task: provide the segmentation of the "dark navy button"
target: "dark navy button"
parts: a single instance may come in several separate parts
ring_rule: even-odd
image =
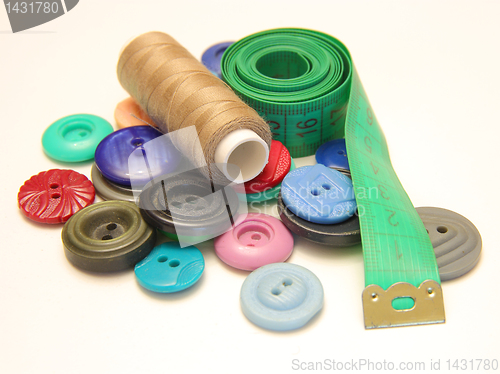
[[[202,56],[201,61],[211,72],[219,78],[221,78],[221,62],[222,56],[224,52],[230,45],[235,43],[231,41],[229,42],[223,42],[212,46],[205,51]]]
[[[343,247],[355,245],[361,243],[361,238],[359,220],[358,215],[355,215],[343,222],[336,224],[328,225],[315,223],[304,220],[294,214],[286,208],[280,194],[277,201],[278,212],[281,220],[288,229],[293,233],[315,243],[337,247]]]
[[[335,224],[346,220],[354,214],[356,209],[356,203],[354,195],[352,181],[348,177],[337,171],[320,164],[313,166],[307,166],[301,167],[289,173],[282,182],[281,195],[284,203],[288,209],[301,218],[308,221],[321,224]]]
[[[133,127],[125,128],[112,133],[102,140],[97,147],[95,154],[95,162],[99,170],[105,178],[115,183],[123,185],[130,185],[132,178],[135,185],[145,185],[152,179],[175,171],[180,161],[181,157],[179,153],[175,148],[168,137],[161,137],[160,140],[147,144],[149,142],[162,136],[161,132],[149,126],[135,126]],[[134,171],[129,169],[130,166],[134,167]]]
[[[349,166],[347,157],[347,153],[345,139],[335,139],[321,145],[316,152],[315,156],[318,164],[322,164],[328,167],[339,169],[344,169],[349,170]]]

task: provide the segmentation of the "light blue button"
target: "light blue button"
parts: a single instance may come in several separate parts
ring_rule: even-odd
[[[334,224],[342,222],[351,217],[355,212],[357,206],[355,198],[351,179],[339,172],[320,164],[312,166],[307,166],[301,167],[287,174],[282,183],[281,191],[283,202],[290,211],[299,217],[310,222],[322,224]]]
[[[324,295],[323,288],[318,278],[310,271],[298,265],[287,263],[277,263],[264,266],[254,271],[247,277],[242,286],[240,300],[243,313],[251,322],[265,329],[281,331],[292,330],[302,327],[322,308]]]
[[[204,259],[202,254],[196,247],[192,246],[181,248],[178,242],[168,242],[155,247],[150,254],[135,266],[135,274],[139,284],[150,291],[164,293],[170,293],[183,290],[191,286],[199,280],[204,270]]]

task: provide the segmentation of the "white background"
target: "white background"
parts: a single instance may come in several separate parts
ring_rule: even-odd
[[[292,360],[307,361],[369,359],[373,361],[426,362],[441,360],[441,370],[445,372],[447,359],[499,359],[498,287],[500,259],[498,221],[500,61],[500,3],[491,1],[217,1],[112,1],[82,0],[73,10],[58,19],[25,32],[12,35],[5,10],[0,9],[1,180],[0,309],[0,373],[90,373],[271,372],[276,373],[293,372]],[[25,219],[17,207],[16,195],[20,186],[33,175],[52,168],[72,168],[90,177],[90,163],[62,165],[45,157],[41,145],[42,131],[58,118],[75,113],[90,113],[102,116],[114,124],[113,113],[116,103],[128,96],[117,81],[115,70],[119,52],[127,40],[151,29],[169,33],[199,58],[207,47],[220,41],[235,40],[255,32],[278,27],[299,27],[316,29],[337,37],[348,46],[388,142],[395,170],[415,206],[436,206],[454,210],[472,220],[483,237],[483,254],[477,267],[463,278],[443,283],[447,324],[365,331],[363,323],[361,293],[364,285],[361,247],[339,250],[296,239],[295,250],[289,261],[307,267],[321,279],[325,292],[325,307],[304,329],[283,333],[270,332],[254,326],[242,314],[239,304],[239,289],[248,273],[227,267],[214,254],[212,241],[200,246],[206,261],[206,271],[197,285],[182,293],[161,296],[146,291],[138,285],[132,271],[109,275],[95,275],[80,271],[66,261],[60,237],[61,226],[38,225]],[[297,160],[299,166],[314,162],[310,158]]]

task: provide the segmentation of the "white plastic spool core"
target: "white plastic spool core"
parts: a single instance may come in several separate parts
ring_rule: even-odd
[[[218,145],[215,152],[215,162],[224,175],[231,181],[246,182],[256,177],[263,169],[268,162],[269,154],[269,148],[266,142],[250,129],[238,129],[225,136]],[[228,167],[228,165],[236,165],[241,173],[241,177],[232,167]]]

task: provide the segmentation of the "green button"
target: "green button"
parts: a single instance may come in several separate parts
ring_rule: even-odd
[[[77,114],[61,118],[49,126],[45,131],[42,137],[42,143],[44,151],[48,156],[56,160],[66,162],[79,162],[93,159],[97,145],[108,135],[114,131],[110,123],[104,119],[98,116],[87,114]]]

